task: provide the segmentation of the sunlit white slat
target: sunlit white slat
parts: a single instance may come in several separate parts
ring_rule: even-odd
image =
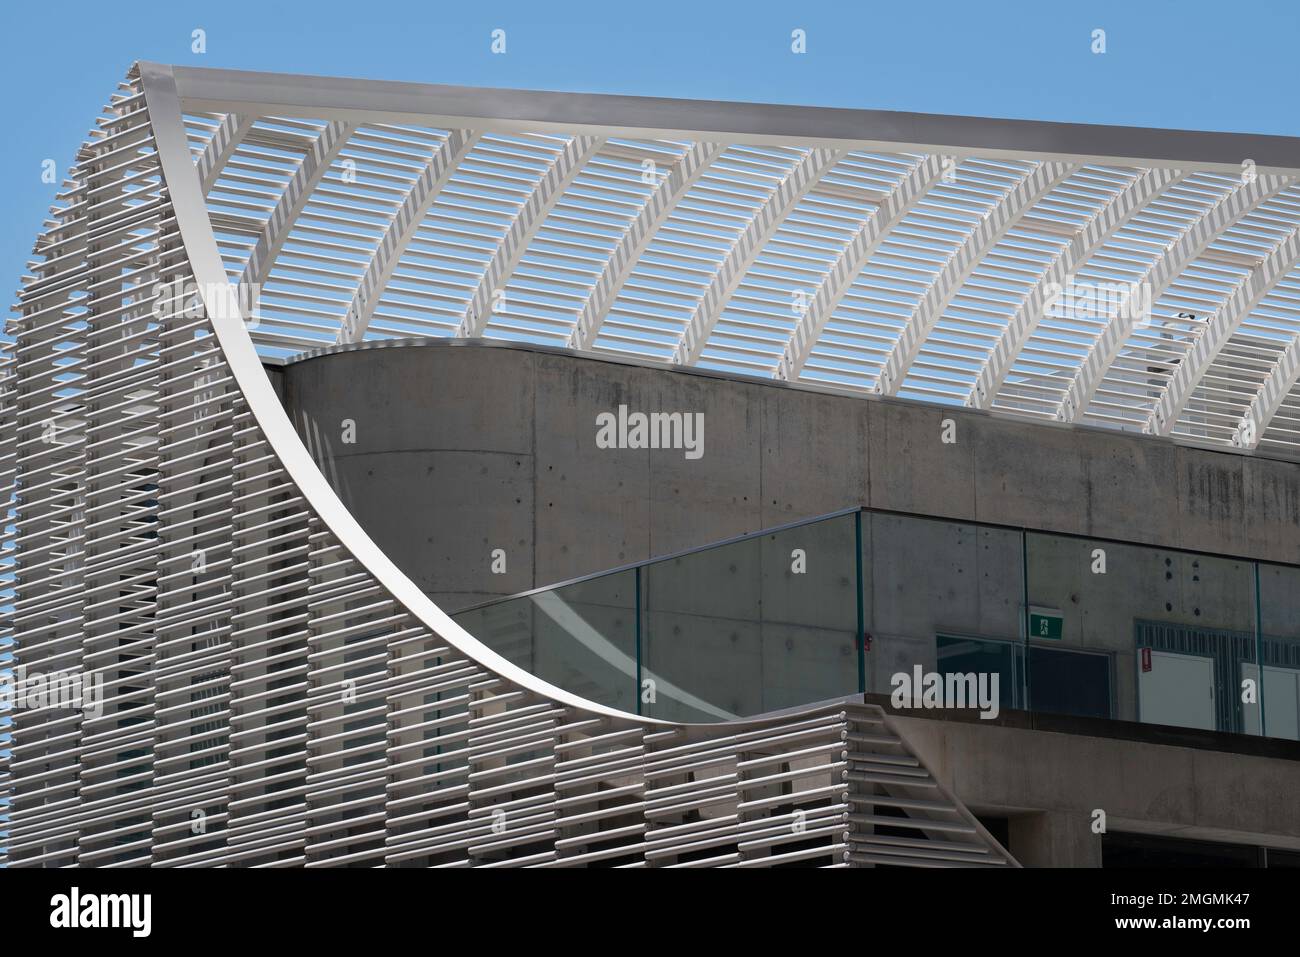
[[[736,238],[685,326],[674,350],[673,362],[683,365],[692,365],[697,361],[728,302],[768,242],[801,200],[816,186],[818,180],[846,154],[845,150],[816,148],[807,151],[775,188]]]
[[[488,265],[471,296],[465,313],[456,333],[458,337],[477,337],[482,335],[490,319],[494,294],[502,292],[547,216],[592,158],[596,156],[605,141],[604,137],[574,136],[556,156],[512,221],[506,234],[497,246]]]
[[[595,341],[611,307],[660,228],[676,208],[680,201],[708,170],[726,148],[719,144],[697,143],[690,147],[651,193],[611,254],[583,305],[568,344],[571,349],[586,349]]]
[[[1028,210],[1072,173],[1075,167],[1064,163],[1046,162],[1037,165],[1018,181],[988,212],[947,259],[915,306],[887,356],[874,389],[878,394],[896,395],[928,336],[942,318],[953,298],[982,261],[987,252],[997,245]]]
[[[1224,306],[1211,317],[1184,360],[1179,363],[1149,418],[1146,431],[1162,435],[1170,434],[1198,385],[1242,323],[1277,284],[1300,264],[1300,225],[1297,225],[1233,290]]]
[[[452,130],[432,154],[407,192],[371,256],[342,321],[337,336],[338,343],[354,343],[362,340],[369,326],[381,294],[427,213],[463,160],[479,141],[481,133],[464,130]]]
[[[248,114],[228,113],[217,127],[198,160],[198,169],[201,191],[206,196],[214,185],[228,161],[238,148],[247,134],[253,127],[256,117]]]
[[[1296,333],[1288,342],[1270,369],[1257,393],[1238,422],[1232,441],[1238,448],[1254,448],[1258,446],[1285,400],[1300,378],[1300,333]]]
[[[1073,271],[1085,262],[1162,192],[1184,180],[1188,173],[1164,168],[1154,168],[1142,172],[1099,210],[1057,254],[1034,286],[1022,300],[977,375],[975,384],[966,405],[984,409],[991,408],[1008,375],[1025,345],[1032,338],[1044,315],[1067,284]]]
[[[333,122],[323,128],[293,174],[262,229],[256,244],[242,274],[240,282],[246,288],[254,288],[264,284],[290,232],[317,187],[357,126],[351,123]]]
[[[944,159],[936,154],[923,158],[881,202],[878,207],[861,225],[838,255],[798,320],[773,375],[776,379],[789,380],[798,378],[827,323],[849,290],[891,231],[921,200],[945,172]]]
[[[1186,226],[1175,240],[1151,263],[1133,288],[1149,306],[1153,306],[1173,281],[1220,235],[1288,185],[1290,179],[1274,176],[1255,176],[1246,178]],[[1062,421],[1077,422],[1084,416],[1098,388],[1141,319],[1143,310],[1135,307],[1136,297],[1130,292],[1124,297],[1087,353],[1080,361],[1057,409],[1056,417]]]

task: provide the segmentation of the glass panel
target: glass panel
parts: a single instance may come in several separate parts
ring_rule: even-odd
[[[1259,564],[1261,643],[1263,677],[1260,698],[1263,714],[1263,733],[1270,737],[1300,740],[1300,569],[1288,566]]]
[[[1248,709],[1239,692],[1255,661],[1254,573],[1252,563],[1176,551],[1027,532],[1029,705],[1034,711],[1106,717],[1166,725],[1226,731],[1250,731]]]
[[[652,682],[643,698],[642,712],[663,719],[706,722],[762,713],[857,692],[855,527],[852,513],[654,563],[643,568],[643,679]]]
[[[863,513],[863,563],[866,646],[866,687],[869,694],[889,696],[898,690],[903,701],[914,695],[924,707],[977,707],[991,712],[994,699],[999,708],[1020,707],[1023,699],[1021,658],[1023,561],[1020,533],[968,524],[893,515]],[[932,673],[942,678],[943,695],[928,702],[915,686]],[[968,692],[957,676],[974,677],[975,701]]]
[[[480,641],[516,665],[561,688],[592,701],[630,712],[636,712],[636,571],[631,569],[455,614],[456,621]]]

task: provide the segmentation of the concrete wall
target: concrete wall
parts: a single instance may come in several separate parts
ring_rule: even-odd
[[[898,729],[935,774],[975,812],[1010,817],[1010,850],[1026,866],[1101,866],[1101,837],[1092,830],[1094,810],[1105,811],[1107,829],[1300,849],[1300,761],[1077,734],[921,718],[894,718]]]
[[[1171,441],[1102,430],[1013,421],[973,411],[902,401],[835,395],[759,381],[660,369],[531,349],[432,343],[345,351],[293,362],[282,369],[285,400],[302,432],[364,528],[428,593],[450,609],[857,504],[1300,563],[1300,469],[1292,462],[1177,445]],[[697,411],[705,414],[705,454],[689,461],[680,450],[598,450],[594,417],[621,404],[643,411]],[[506,574],[491,573],[491,552],[498,547],[507,553]],[[941,422],[956,421],[956,444],[940,443]],[[355,443],[342,442],[345,419],[355,421]]]

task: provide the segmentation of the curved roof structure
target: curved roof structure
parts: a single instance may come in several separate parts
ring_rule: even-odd
[[[270,385],[262,359],[322,342],[391,335],[397,324],[434,333],[531,335],[547,326],[540,302],[576,302],[579,221],[600,214],[610,241],[586,335],[600,349],[624,320],[627,297],[644,295],[646,263],[668,260],[682,276],[649,282],[670,297],[689,276],[702,295],[680,327],[682,356],[705,362],[731,308],[846,150],[698,146],[664,138],[637,144],[614,131],[556,134],[545,122],[461,123],[454,92],[348,81],[315,105],[281,101],[328,92],[331,82],[140,65],[132,69],[91,132],[36,247],[0,359],[0,478],[11,516],[4,533],[6,605],[0,642],[29,674],[78,676],[88,686],[75,709],[50,701],[14,712],[0,760],[0,791],[8,792],[7,862],[25,866],[497,866],[611,863],[628,866],[917,865],[1016,866],[1016,862],[932,774],[881,709],[854,698],[742,721],[696,726],[656,721],[589,702],[509,663],[455,623],[374,545],[317,469]],[[655,155],[672,171],[635,189],[612,185],[607,169]],[[717,234],[708,242],[682,242],[678,216],[700,222],[702,201]],[[715,249],[719,271],[692,267],[691,245]],[[720,171],[747,184],[748,205],[714,180]],[[615,249],[612,207],[637,222]],[[793,164],[781,187],[765,191],[780,155]],[[582,100],[534,96],[569,111]]]
[[[854,111],[461,88],[177,68],[171,70],[226,276],[252,286],[261,317],[252,337],[263,356],[284,356],[338,342],[419,336],[498,337],[988,409],[1019,415],[1126,428],[1226,445],[1294,451],[1299,443],[1300,307],[1300,139]]]

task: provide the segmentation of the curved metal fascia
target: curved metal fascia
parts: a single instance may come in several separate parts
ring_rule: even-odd
[[[466,631],[432,601],[383,553],[347,510],[316,465],[297,434],[267,376],[242,319],[213,318],[210,323],[230,370],[271,450],[299,490],[343,546],[413,618],[471,660],[516,685],[548,699],[596,715],[667,729],[684,725],[633,714],[589,701],[541,680],[500,656]],[[141,77],[161,167],[194,280],[208,315],[216,318],[228,312],[234,303],[217,301],[218,291],[229,286],[184,132],[180,100],[169,68],[141,63]]]

